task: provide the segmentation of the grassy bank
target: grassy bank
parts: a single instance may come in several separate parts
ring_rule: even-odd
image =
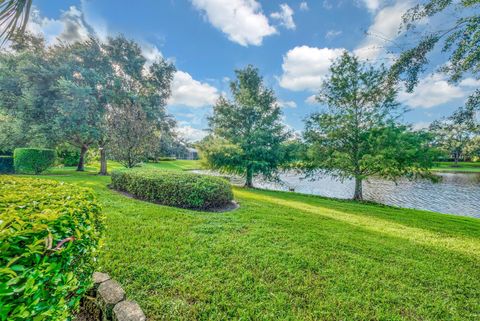
[[[130,297],[139,302],[151,320],[222,320],[231,319],[254,320],[480,320],[480,220],[406,209],[399,209],[376,205],[368,205],[289,193],[235,188],[235,197],[241,206],[238,210],[225,213],[205,213],[159,206],[128,198],[108,189],[109,177],[96,176],[93,172],[77,173],[70,169],[56,169],[48,174],[48,178],[89,186],[97,192],[107,217],[106,237],[99,264],[101,270],[109,273],[123,284]],[[195,163],[163,162],[152,166],[178,170],[198,167]]]
[[[437,163],[436,163],[434,168],[431,169],[434,171],[457,172],[467,172],[480,173],[480,162],[459,162],[457,167],[453,162],[439,162]]]

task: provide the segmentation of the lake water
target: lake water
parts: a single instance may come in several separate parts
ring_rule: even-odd
[[[443,213],[468,216],[480,218],[480,173],[438,173],[441,182],[433,183],[427,180],[401,180],[396,183],[379,179],[371,179],[363,184],[364,199],[380,203],[402,207],[428,210]],[[352,197],[354,189],[354,181],[348,181],[340,182],[327,175],[317,175],[316,180],[304,179],[303,175],[292,172],[279,175],[283,183],[266,182],[260,179],[254,180],[254,186],[260,188],[286,191],[291,190],[300,193],[319,195],[329,197],[347,199]],[[243,180],[239,178],[230,178],[234,184],[243,184]],[[213,174],[207,171],[196,171],[205,174]]]

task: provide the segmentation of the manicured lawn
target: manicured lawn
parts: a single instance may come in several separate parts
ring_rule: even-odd
[[[455,167],[453,162],[438,162],[434,168],[431,170],[436,171],[458,172],[476,172],[480,173],[480,162],[459,162],[458,167]]]
[[[427,212],[353,203],[290,193],[235,188],[235,196],[242,208],[228,213],[205,213],[159,206],[128,198],[108,189],[109,177],[100,177],[88,172],[79,174],[70,169],[57,169],[48,174],[51,178],[92,187],[97,193],[107,217],[106,235],[98,269],[109,273],[123,284],[129,296],[143,307],[150,320],[464,320],[480,320],[480,220]],[[197,167],[194,163],[163,162],[155,165],[173,169]]]

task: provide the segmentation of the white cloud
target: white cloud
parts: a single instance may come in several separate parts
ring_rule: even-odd
[[[284,88],[296,91],[307,90],[317,90],[320,86],[324,78],[328,73],[332,61],[340,56],[345,50],[341,49],[319,48],[306,46],[300,46],[289,50],[283,58],[283,63],[282,65],[283,73],[279,80],[280,86]]]
[[[412,127],[414,131],[419,131],[425,129],[426,129],[430,126],[431,122],[425,121],[420,121],[413,124]]]
[[[480,88],[480,79],[468,78],[466,78],[461,81],[459,85],[463,87],[467,87]]]
[[[151,65],[152,64],[156,61],[162,58],[163,56],[159,49],[154,45],[150,43],[141,43],[140,45],[142,52],[143,56],[145,57],[147,61],[147,65]]]
[[[375,59],[386,53],[385,47],[389,45],[389,41],[395,40],[399,35],[399,29],[402,22],[402,16],[411,6],[411,0],[406,1],[399,1],[395,4],[384,8],[379,11],[374,18],[373,24],[369,28],[367,32],[367,36],[355,50],[354,53],[363,59]]]
[[[308,3],[305,1],[304,1],[300,3],[299,8],[302,11],[308,11],[309,9]]]
[[[270,16],[275,20],[279,20],[281,25],[288,29],[293,30],[297,27],[296,26],[293,19],[293,11],[288,4],[281,4],[280,7],[281,11],[272,13]]]
[[[188,126],[180,126],[176,128],[177,134],[184,139],[189,142],[195,142],[200,140],[204,138],[208,134],[206,131],[198,129],[192,127],[187,125]]]
[[[369,11],[373,12],[377,10],[379,8],[382,1],[383,0],[362,0],[363,3]]]
[[[191,0],[195,8],[203,12],[210,23],[215,27],[219,29],[226,34],[230,40],[243,46],[254,45],[261,45],[264,37],[272,35],[276,33],[276,29],[270,25],[267,18],[262,12],[260,3],[255,0],[232,0],[228,1],[220,0]]]
[[[318,102],[316,99],[316,95],[312,95],[308,96],[305,100],[305,104],[306,103],[310,105],[314,105],[319,103]]]
[[[325,9],[329,10],[333,8],[333,6],[328,0],[324,0],[322,5],[324,9]]]
[[[278,100],[278,105],[283,108],[296,108],[297,106],[297,104],[293,101],[288,101]]]
[[[82,11],[80,11],[76,6],[71,6],[68,10],[63,12],[60,19],[52,19],[41,16],[41,15],[38,9],[32,10],[27,29],[34,34],[43,36],[48,44],[54,44],[59,40],[67,42],[73,42],[87,39],[93,31],[91,27],[86,22]]]
[[[325,33],[325,38],[330,39],[334,38],[342,34],[343,32],[340,30],[328,30],[326,34]]]
[[[218,97],[218,90],[214,87],[206,83],[202,83],[192,78],[192,76],[186,72],[180,71],[176,71],[172,84],[172,95],[169,100],[168,105],[182,105],[196,108],[206,106],[213,105]]]
[[[449,84],[443,75],[436,73],[438,74],[433,74],[421,80],[413,93],[409,93],[402,91],[399,95],[399,100],[412,108],[425,108],[427,109],[453,101],[457,99],[464,98],[468,95],[468,91],[462,85],[456,86]]]

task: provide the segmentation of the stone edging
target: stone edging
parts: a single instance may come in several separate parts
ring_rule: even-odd
[[[92,295],[95,299],[95,306],[101,311],[99,320],[104,321],[146,321],[146,317],[139,305],[135,302],[126,300],[126,293],[118,282],[110,278],[108,274],[99,272],[95,272],[93,275],[94,288],[92,290]]]

